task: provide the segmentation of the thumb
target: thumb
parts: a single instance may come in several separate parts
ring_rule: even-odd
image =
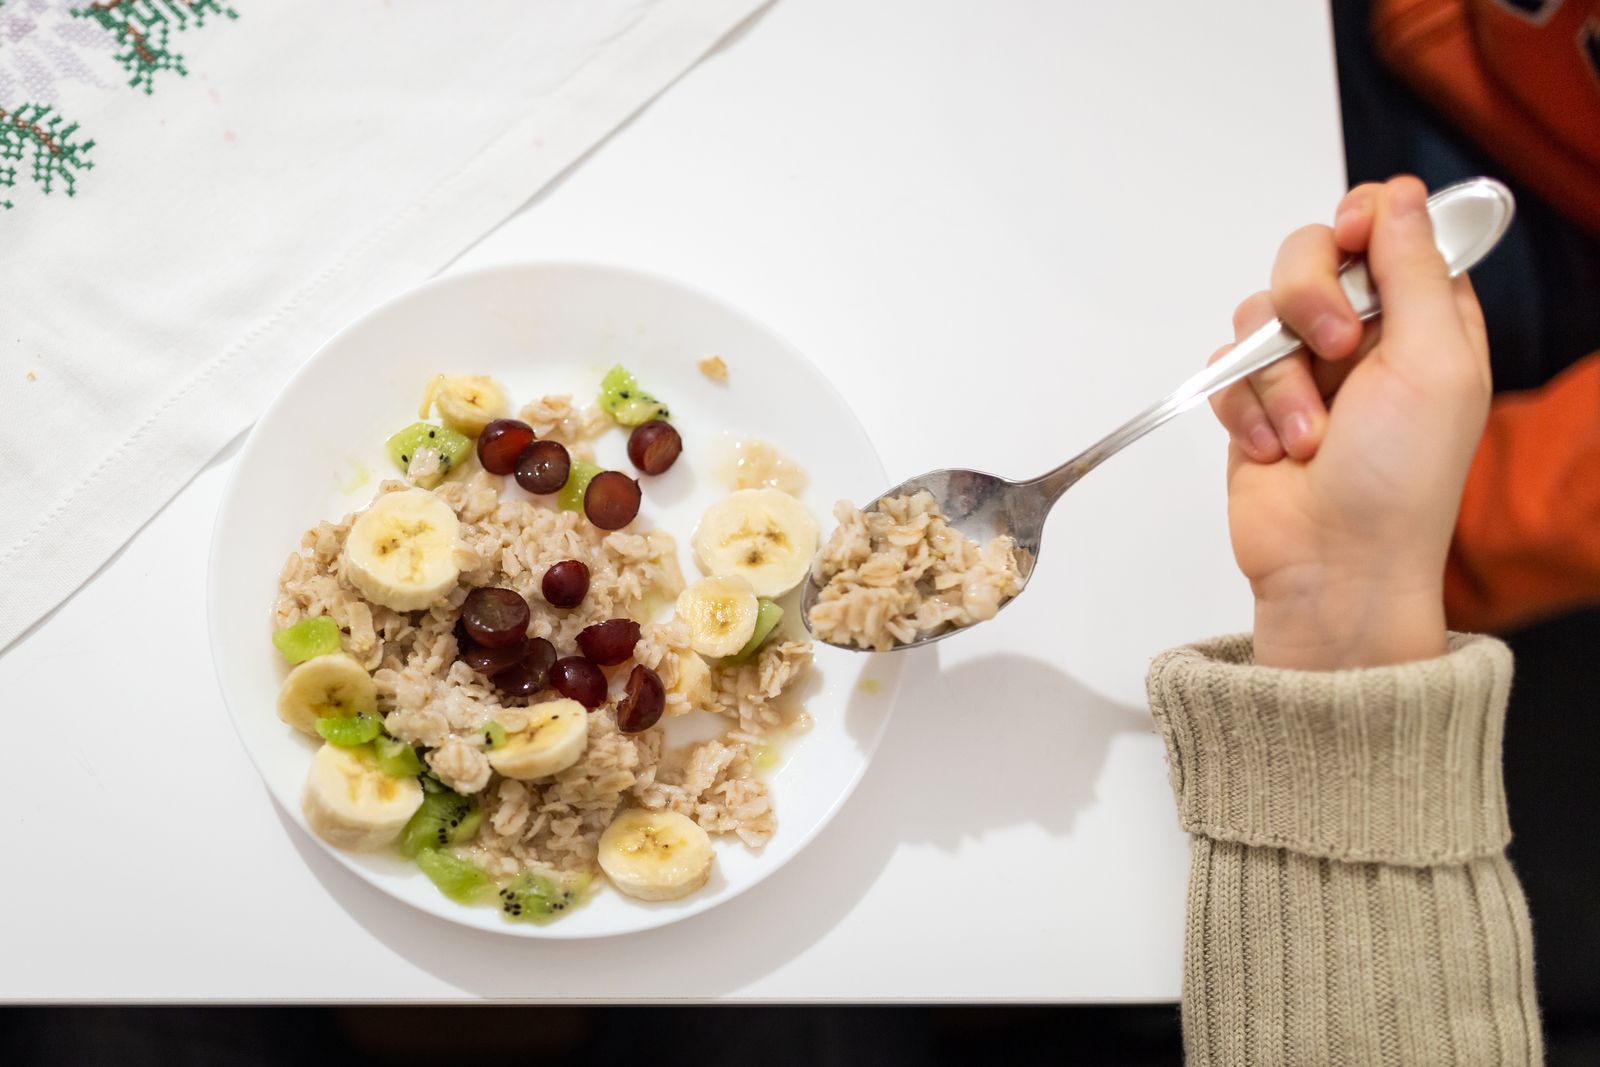
[[[1406,175],[1386,182],[1377,199],[1367,263],[1383,306],[1386,357],[1401,365],[1426,366],[1438,354],[1456,350],[1447,342],[1464,340],[1458,307],[1447,266],[1435,243],[1432,224],[1426,209],[1426,188],[1418,179]]]

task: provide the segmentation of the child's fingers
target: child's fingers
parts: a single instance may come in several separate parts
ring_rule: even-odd
[[[1229,435],[1234,447],[1251,460],[1262,463],[1272,463],[1283,457],[1283,453],[1277,433],[1272,427],[1253,389],[1248,382],[1239,382],[1210,398],[1210,404],[1217,418]],[[1223,357],[1235,347],[1232,343],[1218,349],[1208,361],[1208,366]]]
[[[1406,176],[1390,180],[1378,198],[1368,256],[1370,270],[1379,292],[1385,321],[1385,354],[1396,366],[1433,374],[1441,369],[1439,355],[1467,345],[1457,294],[1447,267],[1434,242],[1432,224],[1425,207],[1426,189],[1417,178]]]
[[[1376,199],[1382,187],[1381,183],[1365,183],[1350,190],[1342,199],[1336,210],[1333,229],[1337,246],[1345,252],[1356,253],[1364,251],[1369,243]]]
[[[1361,338],[1361,324],[1338,280],[1338,271],[1343,255],[1335,242],[1333,230],[1326,226],[1310,225],[1295,231],[1281,245],[1272,270],[1271,297],[1278,316],[1293,330],[1303,338],[1317,355],[1327,359],[1339,359],[1353,353]]]
[[[1326,427],[1327,409],[1320,390],[1312,374],[1309,355],[1303,351],[1280,360],[1248,379],[1259,402],[1287,454],[1293,458],[1304,461],[1315,455]]]
[[[1315,454],[1327,421],[1327,410],[1320,391],[1311,373],[1309,358],[1304,352],[1279,361],[1249,378],[1248,383],[1286,454],[1303,461]],[[1249,297],[1236,308],[1233,318],[1236,338],[1241,340],[1275,317],[1274,303],[1270,294],[1262,292]]]

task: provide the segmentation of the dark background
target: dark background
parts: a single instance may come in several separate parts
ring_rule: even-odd
[[[733,1064],[966,1064],[1002,1057],[1015,1065],[1068,1062],[1166,1065],[1182,1061],[1177,1008],[1163,1005],[1071,1008],[547,1008],[133,1009],[129,1008],[15,1009],[0,1015],[0,1063],[14,1065],[114,1062],[131,1067],[226,1063],[276,1064],[336,1057],[402,1063],[463,1062],[497,1054],[535,1062],[542,1056],[720,1067]],[[1594,754],[1600,750],[1600,609],[1571,615],[1508,636],[1518,661],[1506,737],[1506,773],[1515,837],[1510,854],[1530,901],[1536,937],[1536,971],[1552,1066],[1600,1064],[1600,840],[1593,827],[1600,805]],[[1600,245],[1512,181],[1518,199],[1518,219],[1501,249],[1473,274],[1488,321],[1497,390],[1534,388],[1600,345]],[[1506,178],[1505,172],[1427,111],[1378,65],[1367,36],[1367,0],[1333,0],[1348,174],[1351,184],[1411,171],[1434,187],[1479,173]]]

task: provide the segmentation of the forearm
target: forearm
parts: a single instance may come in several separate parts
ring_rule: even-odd
[[[1367,1065],[1539,1063],[1540,1040],[1533,1002],[1531,940],[1525,904],[1514,876],[1503,856],[1424,868],[1339,862],[1278,848],[1254,847],[1197,836],[1192,841],[1184,972],[1183,1025],[1188,1067],[1213,1064],[1323,1063],[1339,1048],[1346,1062]]]
[[[1166,654],[1151,669],[1150,698],[1167,745],[1182,824],[1193,835],[1184,979],[1184,1029],[1190,1064],[1324,1062],[1338,1049],[1350,1063],[1538,1063],[1541,1051],[1532,986],[1531,937],[1523,898],[1502,852],[1509,835],[1500,776],[1500,729],[1510,673],[1509,654],[1497,642],[1456,638],[1449,656],[1401,667],[1333,673],[1270,670],[1251,665],[1249,640],[1235,639]]]

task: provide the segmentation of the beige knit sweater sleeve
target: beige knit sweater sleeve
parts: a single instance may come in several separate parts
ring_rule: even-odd
[[[1249,637],[1226,638],[1165,653],[1150,669],[1149,697],[1168,751],[1181,824],[1192,836],[1183,984],[1183,1033],[1190,1067],[1215,1064],[1529,1064],[1543,1061],[1534,994],[1531,931],[1523,895],[1503,852],[1510,836],[1501,773],[1502,728],[1511,675],[1511,653],[1491,637],[1455,636],[1446,657],[1394,667],[1320,673],[1254,667]]]

